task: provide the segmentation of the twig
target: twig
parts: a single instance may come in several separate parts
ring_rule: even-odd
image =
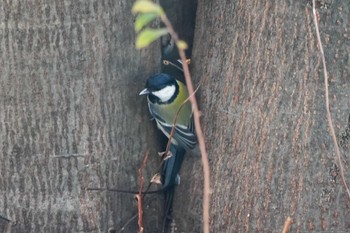
[[[0,219],[2,219],[8,222],[11,222],[11,220],[9,220],[9,219],[4,217],[0,215]]]
[[[146,152],[144,156],[144,158],[141,166],[138,171],[139,175],[139,194],[137,195],[138,205],[138,219],[139,233],[143,233],[144,231],[143,223],[142,218],[143,214],[142,203],[142,197],[143,181],[143,177],[142,173],[143,169],[146,165],[148,157],[148,152]]]
[[[206,152],[205,142],[200,122],[200,114],[198,109],[198,105],[195,96],[191,94],[195,91],[194,90],[192,83],[188,65],[186,62],[186,56],[184,50],[178,47],[180,57],[182,62],[183,69],[187,87],[190,95],[190,100],[193,108],[194,114],[195,129],[199,144],[199,149],[200,147],[202,161],[204,178],[204,186],[203,209],[203,229],[204,233],[209,233],[209,218],[210,196],[210,172],[207,151]],[[169,20],[165,14],[161,14],[161,19],[164,24],[168,30],[169,33],[174,40],[176,44],[180,40],[177,34],[173,28]]]
[[[54,158],[65,158],[80,157],[85,157],[89,155],[90,154],[63,154],[61,155],[52,155],[49,157]]]
[[[288,233],[290,229],[292,222],[292,218],[288,217],[287,218],[285,221],[284,226],[282,232],[283,233]]]
[[[138,213],[135,214],[121,227],[118,232],[120,233],[124,232],[126,227],[135,219],[138,217]],[[155,198],[151,198],[153,199],[147,200],[149,201],[145,203],[147,204],[145,204],[146,206],[152,202]]]
[[[86,190],[91,191],[106,191],[115,192],[131,194],[139,194],[139,191],[131,190],[126,190],[114,188],[86,188]],[[144,195],[149,194],[153,194],[158,193],[165,190],[163,189],[165,188],[156,189],[158,190],[148,191],[152,183],[151,184],[150,182],[145,191],[142,191],[143,196]]]
[[[178,66],[170,61],[168,60],[163,60],[163,64],[166,65],[170,65],[174,67],[183,72],[183,69]]]
[[[326,103],[327,118],[330,129],[330,133],[332,137],[335,149],[336,157],[338,161],[339,165],[341,178],[346,190],[349,199],[350,201],[350,192],[346,182],[343,165],[341,159],[340,151],[338,146],[337,139],[332,121],[332,118],[330,110],[329,99],[328,80],[328,76],[326,64],[323,47],[322,44],[318,26],[317,13],[315,7],[315,0],[312,1],[313,4],[312,6],[313,14],[313,18],[315,26],[317,38],[321,54],[322,61],[323,65],[324,77],[325,95]]]
[[[119,233],[124,232],[125,228],[135,219],[138,217],[138,213],[134,215],[123,225],[123,226],[119,231]]]

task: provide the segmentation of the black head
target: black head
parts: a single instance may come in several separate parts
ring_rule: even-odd
[[[148,98],[150,102],[154,103],[163,104],[170,103],[175,99],[178,94],[179,90],[179,86],[175,79],[166,74],[162,73],[159,73],[154,75],[150,77],[149,78],[146,83],[146,87],[142,92],[141,90],[140,95],[148,94]]]
[[[146,86],[145,86],[149,91],[150,92],[158,91],[164,88],[164,87],[177,84],[175,79],[166,74],[162,73],[158,73],[160,74],[157,74],[150,76],[146,83]]]

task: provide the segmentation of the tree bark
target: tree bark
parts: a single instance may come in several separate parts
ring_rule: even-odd
[[[138,170],[146,150],[151,151],[144,178],[147,182],[159,165],[159,159],[154,154],[159,151],[158,134],[149,117],[144,99],[137,97],[146,78],[157,70],[161,56],[158,43],[138,52],[134,46],[133,17],[130,12],[133,1],[57,1],[49,0],[44,3],[40,2],[3,1],[0,10],[0,73],[0,194],[0,214],[10,219],[10,224],[0,218],[0,230],[7,232],[107,232],[112,229],[119,230],[137,211],[136,203],[130,195],[101,191],[87,191],[87,187],[138,189]],[[326,117],[322,64],[315,33],[310,3],[300,1],[233,1],[199,0],[198,5],[192,63],[192,73],[195,81],[202,83],[198,95],[201,105],[211,168],[211,232],[281,232],[287,216],[292,218],[291,232],[348,232],[350,227],[349,214],[349,201],[341,181]],[[350,8],[346,1],[318,1],[319,21],[330,78],[331,111],[345,165],[345,171],[349,171],[348,158],[350,148],[349,111],[350,107],[349,22]],[[186,156],[174,204],[174,232],[202,232],[202,170],[199,157]],[[158,232],[162,222],[161,202],[151,196],[144,207],[145,232]],[[179,21],[174,24],[185,38],[192,34],[180,27],[188,21]],[[124,232],[137,232],[137,223],[133,221]],[[178,11],[184,5],[169,5]],[[349,185],[350,174],[345,173]]]
[[[160,60],[159,43],[140,51],[135,49],[135,36],[131,11],[132,1],[125,0],[117,1],[90,0],[86,1],[10,1],[2,1],[0,9],[1,20],[0,33],[1,56],[0,101],[0,193],[0,214],[10,219],[10,224],[1,220],[1,231],[16,232],[106,232],[111,228],[119,230],[131,216],[137,213],[137,206],[132,195],[121,194],[102,191],[87,191],[86,188],[119,188],[138,190],[138,171],[145,152],[150,151],[148,165],[144,172],[145,181],[149,180],[158,166],[159,159],[155,154],[159,149],[156,133],[147,111],[146,99],[137,97],[147,77],[156,71]],[[145,218],[145,228],[154,233],[161,225],[161,202],[153,201],[143,209],[149,214]],[[125,232],[134,232],[138,229],[135,221]]]
[[[211,232],[281,232],[287,216],[292,218],[291,232],[350,232],[350,202],[342,184],[326,117],[323,70],[321,57],[317,43],[311,5],[304,1],[219,1],[199,0],[198,5],[192,63],[192,74],[197,82],[201,82],[199,96],[211,166]],[[350,105],[349,35],[348,31],[350,10],[349,5],[346,1],[319,1],[316,6],[319,13],[320,32],[324,46],[330,79],[329,86],[333,121],[341,147],[348,185],[350,181],[349,165],[346,161],[350,153],[348,120]],[[175,202],[175,219],[178,232],[202,232],[202,170],[199,158],[188,157],[183,166],[182,182],[179,187]]]

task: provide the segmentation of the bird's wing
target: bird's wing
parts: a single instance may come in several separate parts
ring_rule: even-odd
[[[197,138],[194,132],[194,128],[193,115],[192,115],[188,125],[176,124],[175,129],[175,131],[172,138],[182,147],[187,150],[192,149],[196,146],[197,142]],[[163,119],[154,111],[150,107],[150,111],[152,115],[156,121],[158,126],[163,132],[168,138],[173,128],[173,124],[169,124]]]

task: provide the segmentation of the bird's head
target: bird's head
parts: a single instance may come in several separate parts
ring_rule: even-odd
[[[175,79],[166,74],[162,73],[151,76],[147,81],[146,84],[145,89],[140,92],[139,95],[143,95],[148,94],[149,98],[150,101],[154,103],[167,103],[171,102],[175,99],[178,92],[179,88],[178,84]]]

